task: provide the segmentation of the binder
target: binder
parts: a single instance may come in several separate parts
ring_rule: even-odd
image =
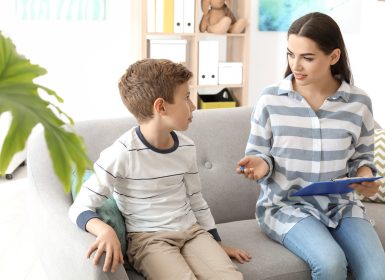
[[[155,20],[156,16],[155,11],[155,0],[147,0],[147,32],[150,33],[155,32]]]
[[[219,42],[215,40],[199,40],[198,57],[199,55],[198,62],[198,85],[218,85],[218,73],[219,51]]]
[[[161,33],[165,32],[164,31],[164,0],[155,0],[155,15],[156,13],[155,22],[155,31]]]
[[[173,23],[175,33],[194,33],[195,16],[195,1],[193,0],[174,0],[174,25]]]
[[[194,33],[194,26],[195,22],[194,18],[195,10],[195,1],[193,0],[183,0],[183,32],[186,33]],[[179,0],[174,0],[177,1],[181,1]]]
[[[183,25],[184,27],[183,21],[184,16],[183,18],[184,9],[183,11],[184,4],[184,0],[174,0],[174,22],[173,24],[175,33],[183,33]]]
[[[174,0],[164,0],[164,32],[167,33],[173,33],[174,31]],[[177,1],[179,0],[175,0]]]
[[[315,182],[299,190],[292,194],[292,196],[306,196],[321,195],[338,194],[342,194],[349,193],[355,189],[349,187],[349,185],[354,183],[369,182],[373,182],[384,177],[380,176],[377,177],[359,177],[339,179],[328,181]]]

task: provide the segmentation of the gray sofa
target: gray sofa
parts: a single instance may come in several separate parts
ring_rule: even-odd
[[[218,230],[225,244],[247,249],[253,257],[252,262],[237,265],[246,279],[290,280],[311,279],[310,271],[304,262],[279,244],[272,241],[262,233],[255,219],[255,205],[259,191],[258,185],[237,174],[235,170],[237,161],[243,156],[246,142],[248,137],[251,108],[242,107],[231,109],[199,110],[194,113],[194,120],[186,134],[194,140],[197,147],[199,168],[204,195],[211,209],[218,226]],[[52,169],[43,136],[39,134],[31,141],[28,148],[28,174],[30,186],[31,222],[34,229],[36,243],[41,261],[49,279],[61,280],[100,279],[144,279],[132,270],[126,272],[121,265],[116,273],[103,273],[100,266],[94,266],[85,257],[88,246],[93,242],[94,238],[91,234],[82,231],[69,221],[67,213],[71,202],[70,195],[64,193]],[[136,123],[133,118],[122,118],[120,119],[98,120],[81,122],[76,125],[76,130],[85,140],[91,160],[96,160],[100,152],[114,141],[121,134]],[[383,245],[385,243],[385,220],[384,216],[385,206],[382,204],[366,203],[368,213],[376,221],[376,229],[380,236]]]

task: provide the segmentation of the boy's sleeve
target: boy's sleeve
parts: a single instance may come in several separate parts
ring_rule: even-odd
[[[82,186],[74,202],[69,209],[69,216],[72,222],[78,225],[81,229],[86,230],[86,225],[89,220],[95,218],[99,218],[99,216],[96,212],[96,208],[101,207],[105,200],[112,196],[114,183],[117,177],[119,177],[119,157],[116,157],[117,153],[117,147],[111,146],[102,152],[100,158],[95,162],[94,167],[95,174],[92,175]]]
[[[197,219],[198,223],[213,236],[214,240],[221,241],[220,237],[216,228],[214,219],[212,215],[209,207],[202,195],[201,188],[201,184],[198,171],[196,160],[196,154],[194,149],[193,163],[191,168],[189,172],[184,175],[184,179],[188,196],[192,210]]]
[[[269,171],[267,175],[256,182],[264,181],[271,176],[274,167],[274,163],[273,158],[270,153],[271,148],[273,139],[272,131],[268,109],[267,110],[268,106],[263,105],[263,98],[261,98],[254,108],[251,118],[251,127],[249,136],[245,151],[245,155],[250,155],[257,156],[265,160],[269,167]]]
[[[359,136],[355,142],[355,149],[354,153],[348,163],[348,176],[352,177],[356,176],[357,169],[363,166],[367,166],[372,169],[373,175],[377,174],[377,170],[373,162],[374,160],[374,121],[372,111],[371,102],[368,97],[368,103],[364,111],[362,116],[362,120],[361,131]]]

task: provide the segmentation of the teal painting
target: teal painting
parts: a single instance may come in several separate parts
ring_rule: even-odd
[[[286,32],[293,21],[298,18],[310,12],[322,12],[331,16],[335,19],[342,29],[353,32],[359,30],[359,24],[361,5],[361,0],[259,0],[259,18],[258,29],[261,31],[281,31]]]

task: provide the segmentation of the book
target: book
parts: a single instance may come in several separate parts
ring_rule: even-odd
[[[376,177],[358,177],[346,178],[336,179],[328,181],[322,181],[313,183],[299,190],[292,194],[292,196],[307,196],[320,195],[339,194],[343,194],[348,193],[354,190],[353,188],[349,187],[349,185],[354,183],[369,182],[375,181],[384,177],[378,176]]]

